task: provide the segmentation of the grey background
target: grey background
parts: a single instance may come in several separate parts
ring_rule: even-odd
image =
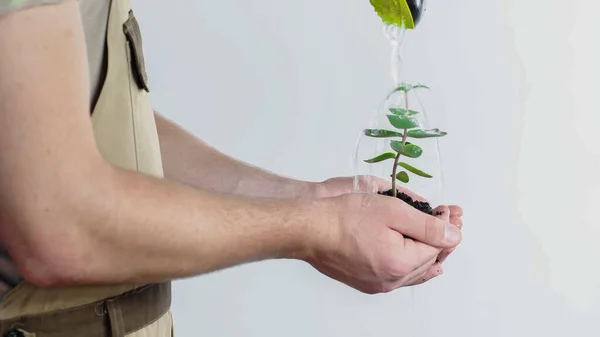
[[[445,179],[441,199],[462,205],[465,210],[465,236],[463,245],[445,264],[445,275],[423,286],[379,296],[363,295],[322,276],[304,264],[276,261],[250,265],[175,283],[174,308],[178,336],[456,336],[467,337],[597,335],[594,321],[600,313],[597,262],[599,177],[600,156],[596,129],[600,126],[598,25],[594,1],[522,0],[431,0],[422,25],[408,35],[405,45],[405,78],[428,83],[433,89],[424,102],[435,125],[451,133],[440,143]],[[310,180],[355,174],[351,161],[357,135],[390,88],[390,47],[367,0],[279,0],[165,1],[133,0],[143,31],[155,107],[215,147],[240,159],[284,175]]]

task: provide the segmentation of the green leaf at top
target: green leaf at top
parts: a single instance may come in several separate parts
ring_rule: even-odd
[[[365,129],[364,132],[365,135],[370,137],[379,138],[404,137],[403,136],[403,134],[395,131],[386,130],[382,129]]]
[[[419,146],[412,144],[408,144],[402,145],[402,142],[398,141],[391,141],[390,144],[391,148],[395,151],[407,157],[412,158],[417,158],[421,156],[423,151]]]
[[[383,22],[390,25],[395,25],[407,29],[414,29],[415,27],[413,16],[406,0],[370,0],[370,2],[376,12]]]
[[[391,152],[387,152],[389,153],[385,153],[373,158],[367,160],[363,160],[367,163],[376,163],[391,159],[394,159],[396,156],[397,155]]]
[[[410,116],[387,115],[388,120],[395,128],[403,130],[404,129],[410,129],[414,128],[418,126],[418,121],[414,117]]]
[[[401,172],[400,172],[396,175],[396,179],[397,179],[404,183],[408,183],[409,181],[410,180],[408,175],[407,172],[403,171]]]
[[[421,129],[417,130],[409,130],[408,133],[408,137],[413,138],[427,138],[442,137],[447,135],[447,133],[438,129],[420,130]]]
[[[426,89],[430,89],[429,87],[423,84],[419,84],[411,85],[413,84],[402,83],[402,84],[397,87],[397,88],[393,90],[393,92],[404,91],[402,92],[407,93],[410,91],[414,89],[418,89],[422,88]]]
[[[411,85],[411,90],[413,89],[417,89],[421,88],[426,89],[430,89],[429,87],[423,84],[414,84],[416,85]]]
[[[419,112],[417,111],[412,110],[408,110],[401,108],[390,108],[389,111],[393,114],[399,116],[413,116],[419,114]]]
[[[399,161],[398,166],[402,167],[411,172],[419,176],[427,178],[432,178],[432,176],[410,165],[404,162],[400,162]]]

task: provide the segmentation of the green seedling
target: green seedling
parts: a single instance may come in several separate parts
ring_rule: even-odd
[[[369,137],[378,138],[391,138],[389,145],[392,151],[381,154],[373,158],[364,161],[371,164],[378,163],[388,160],[393,160],[393,165],[391,170],[392,192],[394,197],[397,197],[397,193],[396,182],[409,183],[410,179],[409,172],[417,176],[425,178],[432,178],[432,175],[425,172],[404,161],[400,161],[401,157],[403,156],[409,159],[418,159],[423,153],[422,148],[408,141],[408,139],[420,139],[442,137],[448,134],[438,129],[432,129],[424,130],[418,127],[418,122],[417,117],[420,112],[409,109],[408,97],[408,93],[413,90],[420,89],[430,89],[426,86],[421,84],[414,85],[406,84],[402,84],[392,92],[404,91],[405,99],[405,105],[401,108],[389,108],[387,119],[394,130],[382,129],[365,129],[364,134]]]

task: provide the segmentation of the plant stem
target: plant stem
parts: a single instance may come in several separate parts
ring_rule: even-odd
[[[398,152],[395,158],[394,165],[392,173],[392,189],[393,197],[397,197],[396,181],[397,169],[399,161],[401,154],[399,153]],[[404,129],[404,131],[402,139],[402,145],[403,149],[405,147],[408,134],[408,129]],[[407,114],[409,113],[408,106],[409,108],[408,99],[408,91],[406,91],[405,94],[405,109]]]
[[[401,154],[399,153],[398,152],[395,158],[394,165],[392,173],[392,189],[393,197],[395,198],[397,197],[396,180],[397,169],[399,161]]]

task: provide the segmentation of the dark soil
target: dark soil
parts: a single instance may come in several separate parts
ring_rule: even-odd
[[[443,212],[436,212],[436,214],[433,214],[433,210],[431,206],[428,202],[423,202],[414,200],[408,195],[402,192],[397,191],[397,197],[406,203],[419,210],[425,213],[438,216],[443,214]],[[393,192],[390,188],[390,190],[383,192],[378,193],[380,194],[388,196],[393,196]]]

